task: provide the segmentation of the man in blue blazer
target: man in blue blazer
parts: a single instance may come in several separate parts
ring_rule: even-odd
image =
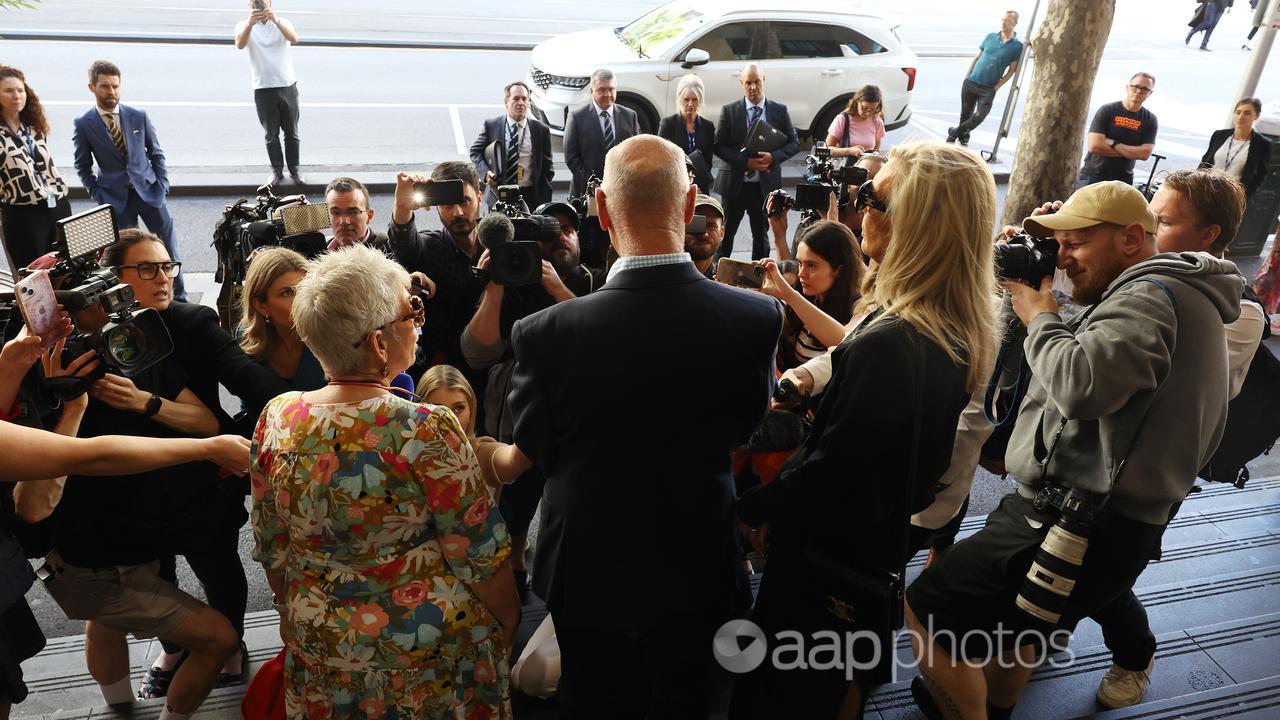
[[[716,189],[726,208],[726,229],[718,257],[731,257],[735,237],[744,212],[748,215],[752,234],[752,260],[768,257],[767,221],[762,204],[769,193],[780,188],[782,180],[781,164],[799,152],[798,137],[785,105],[764,98],[765,76],[756,64],[750,63],[743,68],[740,78],[745,99],[723,106],[716,129],[715,154],[729,166],[716,178]],[[759,118],[790,138],[787,144],[773,152],[750,156],[742,151],[749,128]]]
[[[684,227],[694,214],[697,190],[689,181],[682,149],[659,137],[641,134],[609,151],[602,186],[596,193],[600,221],[620,255],[603,287],[591,294],[554,305],[516,322],[510,339],[516,360],[511,398],[516,471],[530,461],[546,474],[541,531],[533,571],[533,586],[553,615],[562,656],[558,706],[561,718],[707,718],[713,673],[712,641],[717,629],[749,603],[735,526],[735,489],[729,453],[747,440],[764,415],[774,381],[773,358],[783,321],[780,303],[760,294],[717,283],[704,277],[684,250]],[[715,367],[718,384],[715,392],[690,391],[685,381],[690,367]]]
[[[75,167],[83,186],[95,202],[113,206],[120,228],[137,227],[139,215],[148,229],[162,239],[173,261],[180,261],[172,220],[164,201],[170,186],[164,156],[152,124],[144,111],[120,104],[120,70],[114,63],[96,60],[89,68],[89,88],[96,98],[96,106],[75,120],[73,134]],[[174,280],[174,298],[187,300],[182,273]],[[94,174],[95,161],[99,172]]]
[[[481,132],[470,148],[470,157],[486,186],[486,202],[491,205],[496,199],[493,189],[500,185],[517,185],[530,210],[551,201],[554,174],[550,130],[548,126],[529,116],[529,88],[522,80],[507,84],[504,90],[505,114],[485,121]],[[497,150],[494,167],[490,165],[486,149],[497,141]]]

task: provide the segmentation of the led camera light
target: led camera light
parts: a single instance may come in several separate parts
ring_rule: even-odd
[[[118,228],[114,212],[111,206],[104,204],[92,209],[58,221],[59,233],[62,239],[62,248],[66,260],[89,256],[95,257],[104,248],[118,241]]]

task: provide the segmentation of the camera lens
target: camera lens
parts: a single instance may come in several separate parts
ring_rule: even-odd
[[[132,322],[111,329],[104,338],[105,348],[112,361],[119,366],[128,367],[133,365],[146,356],[149,345],[148,339],[144,331]]]

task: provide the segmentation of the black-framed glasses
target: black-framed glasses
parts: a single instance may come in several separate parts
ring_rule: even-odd
[[[1153,92],[1154,88],[1141,85],[1133,84],[1129,84],[1128,88],[1136,92],[1144,94],[1149,94]]]
[[[421,328],[425,323],[425,307],[421,298],[416,295],[410,295],[409,301],[411,310],[405,315],[397,318],[392,321],[379,326],[373,330],[369,331],[370,333],[387,328],[387,326],[397,323],[412,320],[415,328]],[[363,336],[360,341],[353,343],[353,347],[358,348],[363,342]]]
[[[855,211],[862,211],[869,207],[883,213],[887,213],[889,206],[877,196],[874,189],[873,180],[868,180],[860,186],[855,199],[854,205]]]
[[[175,278],[179,273],[182,263],[179,261],[169,261],[165,262],[141,262],[133,264],[128,264],[116,266],[117,270],[128,268],[134,269],[141,280],[150,280],[155,278],[159,272],[163,272],[168,278]]]

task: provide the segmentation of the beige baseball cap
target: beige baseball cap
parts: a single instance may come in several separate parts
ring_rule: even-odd
[[[1041,237],[1051,237],[1053,230],[1074,230],[1087,228],[1103,223],[1110,223],[1122,226],[1140,224],[1148,234],[1156,232],[1156,217],[1150,210],[1146,199],[1141,192],[1131,185],[1120,181],[1105,181],[1080,188],[1053,214],[1029,217],[1024,220],[1024,228],[1033,235]]]
[[[708,207],[714,210],[719,214],[721,218],[725,218],[725,212],[720,202],[713,197],[705,194],[700,193],[696,196],[695,203],[695,214],[699,208]]]

